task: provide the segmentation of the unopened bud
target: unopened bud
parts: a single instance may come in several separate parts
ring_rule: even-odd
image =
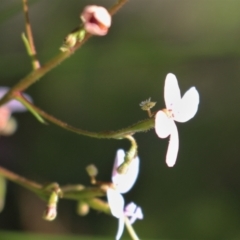
[[[53,191],[50,196],[47,206],[43,214],[43,219],[48,220],[46,221],[51,221],[55,219],[57,215],[57,205],[59,197],[58,192],[54,191]]]
[[[69,51],[75,46],[77,42],[81,42],[84,39],[86,31],[85,30],[78,27],[79,28],[74,29],[71,33],[66,36],[62,45],[60,48],[61,51],[64,52]]]
[[[96,177],[98,173],[98,170],[96,166],[92,164],[90,166],[89,164],[86,168],[86,170],[89,176],[92,177]]]
[[[9,119],[11,115],[11,112],[9,108],[4,106],[0,107],[0,131],[4,130],[6,127]]]
[[[143,101],[139,104],[142,110],[147,111],[154,107],[156,104],[156,102],[151,102],[151,98],[148,99],[144,101]]]
[[[49,221],[51,221],[55,219],[57,215],[57,208],[56,210],[57,206],[55,205],[51,206],[47,206],[43,214],[43,219]]]
[[[89,6],[86,6],[81,14],[80,19],[81,17],[82,23],[83,21],[84,29],[89,33],[95,35],[103,36],[107,34],[108,30],[111,25],[111,16],[107,10],[104,7],[93,5]]]
[[[18,126],[17,122],[14,117],[10,117],[4,129],[1,129],[0,134],[0,135],[9,136],[13,134],[17,130],[17,126]]]
[[[82,201],[79,201],[78,204],[77,209],[77,213],[82,216],[84,216],[88,214],[89,212],[89,206],[86,202]]]

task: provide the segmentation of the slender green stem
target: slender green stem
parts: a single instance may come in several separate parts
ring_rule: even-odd
[[[138,149],[137,143],[133,136],[129,135],[128,135],[124,137],[129,140],[131,144],[131,145],[130,149],[126,152],[124,159],[124,162],[117,168],[117,172],[121,174],[126,174],[126,173],[128,170],[130,165],[137,155],[137,147]]]
[[[0,99],[0,106],[12,99],[14,96],[15,92],[20,92],[25,90],[46,74],[65,60],[69,57],[87,41],[92,35],[87,33],[82,41],[77,43],[71,50],[72,51],[61,52],[56,56],[40,68],[33,71],[26,76],[22,79],[8,91],[2,99]],[[116,4],[109,9],[109,14],[113,15],[128,1],[126,0],[119,0]]]
[[[16,99],[20,101],[28,108],[30,107],[31,112],[35,112],[35,116],[37,114],[39,115],[50,122],[55,124],[64,129],[68,130],[77,134],[95,138],[116,139],[128,138],[130,140],[134,147],[137,147],[135,141],[130,135],[140,132],[146,131],[152,129],[154,126],[154,118],[150,118],[145,120],[140,121],[126,128],[124,128],[120,130],[114,131],[92,132],[74,127],[50,115],[34,105],[27,100],[23,95],[17,94]]]
[[[0,175],[11,181],[16,183],[27,189],[36,193],[39,193],[42,187],[41,185],[35,182],[29,180],[14,173],[2,167],[0,167]]]
[[[101,211],[109,215],[112,215],[108,204],[107,202],[101,200],[101,199],[96,198],[93,198],[85,200],[91,208],[97,210],[97,211]]]
[[[37,55],[35,47],[34,40],[31,27],[28,10],[28,0],[22,0],[23,2],[23,8],[25,19],[25,25],[27,36],[27,41],[25,41],[25,46],[26,44],[27,49],[32,60],[32,63],[33,69],[37,69],[40,68],[40,63],[37,58]]]
[[[112,15],[116,14],[116,12],[118,12],[123,6],[124,5],[129,1],[127,0],[118,0],[115,5],[114,5],[109,9],[109,13]]]
[[[0,213],[1,213],[5,205],[6,193],[6,179],[4,177],[0,176]]]
[[[125,224],[130,235],[132,239],[133,240],[139,240],[139,239],[136,233],[129,220],[128,217],[125,217]]]

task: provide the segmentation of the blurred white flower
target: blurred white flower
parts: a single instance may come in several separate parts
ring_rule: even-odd
[[[0,107],[0,135],[9,135],[13,134],[16,130],[17,126],[17,124],[16,120],[12,117],[11,116],[12,113],[17,112],[21,112],[26,111],[26,109],[21,103],[16,100],[12,100],[7,103],[1,106]],[[0,87],[0,99],[2,98],[9,89],[8,87]],[[24,94],[24,95],[27,99],[31,101],[31,99],[28,95]]]
[[[85,7],[80,17],[84,25],[84,29],[89,33],[95,35],[103,36],[107,34],[108,30],[111,25],[111,16],[107,10],[103,7],[94,5],[90,5]]]
[[[112,181],[114,185],[114,188],[108,188],[107,192],[107,196],[108,202],[111,212],[113,216],[119,219],[119,225],[116,237],[116,240],[120,239],[121,236],[123,232],[124,226],[124,219],[125,215],[124,210],[124,199],[122,195],[120,194],[128,192],[131,189],[135,182],[137,178],[139,170],[139,158],[135,157],[130,164],[129,167],[128,171],[124,174],[118,174],[117,169],[124,161],[125,152],[121,149],[120,148],[117,152],[114,163],[112,174]]]
[[[176,161],[179,147],[179,140],[178,131],[176,125],[174,121],[181,122],[185,122],[189,120],[194,117],[198,109],[199,101],[199,94],[195,87],[191,87],[181,98],[181,94],[175,74],[169,73],[166,77],[164,91],[164,98],[166,106],[166,109],[157,112],[155,119],[155,130],[157,135],[161,138],[167,138],[170,134],[170,138],[166,158],[166,162],[169,167],[173,167]]]

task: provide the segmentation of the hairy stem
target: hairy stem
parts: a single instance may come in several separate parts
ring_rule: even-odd
[[[64,129],[68,130],[77,134],[95,138],[104,139],[102,138],[109,139],[117,139],[128,138],[133,144],[133,141],[131,137],[126,135],[132,135],[138,132],[141,132],[149,130],[153,128],[154,126],[154,118],[151,118],[140,121],[126,128],[125,128],[115,131],[92,132],[86,130],[80,129],[72,126],[50,115],[34,105],[27,100],[23,95],[19,94],[17,94],[15,99],[16,99],[26,106],[27,108],[31,107],[31,112],[35,111],[34,112],[50,122]]]

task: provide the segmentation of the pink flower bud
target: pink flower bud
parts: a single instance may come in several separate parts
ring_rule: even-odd
[[[108,29],[111,25],[111,16],[107,10],[104,7],[93,5],[89,6],[86,6],[83,11],[80,17],[83,22],[85,30],[89,33],[95,35],[103,36],[107,34],[108,30]]]
[[[6,127],[9,119],[11,115],[11,112],[8,107],[4,106],[3,105],[0,109],[0,132]]]

